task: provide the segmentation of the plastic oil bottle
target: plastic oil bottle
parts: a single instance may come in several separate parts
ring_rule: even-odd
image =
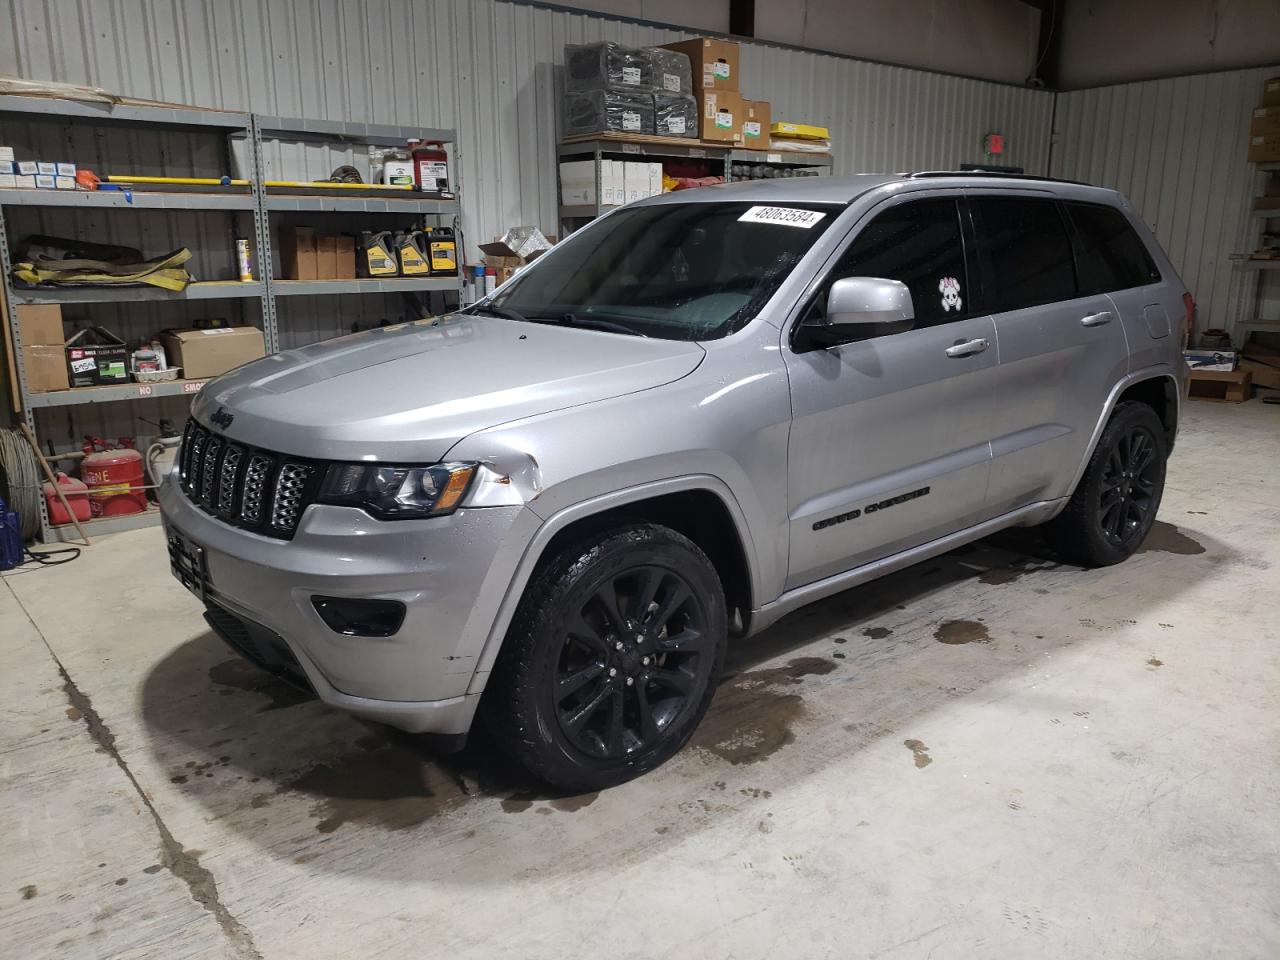
[[[361,248],[358,260],[358,272],[361,277],[370,278],[395,277],[398,273],[398,262],[394,251],[393,236],[390,231],[375,232],[365,231],[361,233]]]
[[[415,229],[396,234],[395,241],[401,276],[427,276],[434,272],[430,263],[427,236],[423,231]]]
[[[429,258],[431,274],[437,276],[457,276],[459,271],[456,241],[453,229],[448,227],[436,227],[429,230],[425,238],[429,244]]]

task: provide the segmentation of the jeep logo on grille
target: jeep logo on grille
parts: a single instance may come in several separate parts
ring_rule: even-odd
[[[226,411],[221,405],[210,417],[212,423],[224,431],[229,428],[234,419],[234,415]]]

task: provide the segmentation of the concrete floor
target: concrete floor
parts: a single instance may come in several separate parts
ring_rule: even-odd
[[[158,529],[105,539],[68,566],[12,573],[0,588],[0,705],[6,721],[0,736],[0,940],[11,957],[372,957],[613,957],[1256,958],[1280,956],[1280,657],[1280,407],[1190,404],[1157,529],[1141,554],[1115,569],[1088,571],[1053,563],[1024,531],[1001,536],[811,607],[732,651],[731,669],[694,744],[660,771],[595,797],[549,798],[483,751],[435,760],[408,737],[319,708],[239,662],[204,627],[195,602],[170,578]]]

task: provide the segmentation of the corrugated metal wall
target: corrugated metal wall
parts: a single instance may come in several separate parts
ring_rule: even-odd
[[[1258,221],[1249,215],[1252,198],[1259,193],[1263,178],[1246,159],[1250,115],[1260,98],[1263,79],[1280,71],[1277,67],[1216,73],[1112,86],[1060,94],[1056,113],[1052,175],[1113,187],[1125,192],[1155,233],[1199,305],[1198,327],[1214,326],[1231,329],[1242,320],[1260,316],[1280,320],[1280,296],[1275,275],[1263,273],[1261,298],[1253,297],[1260,273],[1233,268],[1229,255],[1253,250]]]
[[[35,78],[96,84],[121,94],[282,115],[458,128],[465,231],[470,245],[492,238],[509,226],[531,223],[557,233],[555,187],[559,68],[564,44],[610,38],[633,45],[653,45],[684,37],[679,31],[493,0],[221,0],[15,0],[12,33],[0,37],[0,72]],[[1008,136],[1008,161],[1043,173],[1052,96],[1044,92],[760,45],[743,50],[744,94],[773,101],[773,116],[811,120],[832,126],[838,173],[950,167],[961,161],[981,161],[981,136],[992,130]],[[287,176],[326,174],[341,159],[287,146],[270,157],[271,172]]]

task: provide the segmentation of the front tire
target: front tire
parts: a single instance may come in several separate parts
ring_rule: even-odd
[[[1048,540],[1064,558],[1084,566],[1105,566],[1119,563],[1133,554],[1149,534],[1162,498],[1166,470],[1167,442],[1163,424],[1150,406],[1140,402],[1126,401],[1117,405],[1065,510],[1043,527]]]
[[[728,633],[724,592],[713,564],[695,544],[672,529],[652,524],[638,524],[603,533],[559,552],[541,566],[526,590],[509,631],[486,696],[486,718],[497,739],[533,776],[557,789],[580,792],[619,784],[662,764],[685,744],[708,709],[722,665]]]

